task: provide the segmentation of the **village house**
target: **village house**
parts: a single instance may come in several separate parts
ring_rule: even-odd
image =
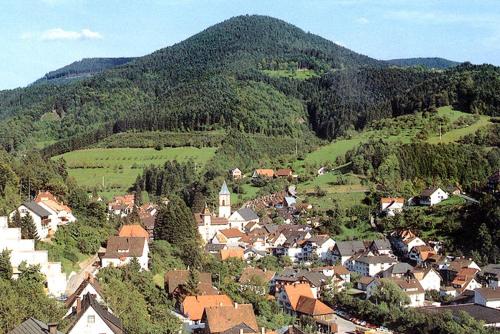
[[[259,329],[255,315],[251,304],[236,304],[228,306],[217,306],[205,308],[201,321],[205,324],[204,334],[242,333],[249,334],[259,334]]]
[[[410,307],[420,307],[424,306],[425,300],[425,291],[419,281],[415,279],[405,278],[390,278],[384,279],[394,283],[409,297],[410,303],[407,305]],[[367,298],[370,298],[375,288],[380,283],[380,279],[374,279],[367,288]]]
[[[435,250],[431,247],[427,245],[417,245],[419,246],[414,246],[411,250],[409,254],[409,259],[416,262],[417,266],[419,266],[426,262],[432,255],[436,255],[436,254]]]
[[[181,306],[180,310],[185,319],[182,319],[184,324],[184,328],[188,330],[188,332],[192,332],[193,330],[205,328],[205,324],[201,321],[204,312],[206,308],[210,307],[221,306],[232,306],[233,302],[229,296],[225,295],[201,295],[197,296],[187,296],[180,305]]]
[[[97,281],[90,273],[89,276],[85,279],[82,282],[78,287],[66,300],[64,305],[68,310],[66,316],[76,312],[77,300],[81,301],[86,294],[90,294],[98,303],[103,304],[105,299],[103,294],[102,289]]]
[[[380,256],[361,256],[354,259],[353,267],[353,271],[363,276],[368,276],[372,277],[383,271],[384,271],[398,262],[397,260],[388,256],[382,255]]]
[[[471,291],[481,287],[481,285],[476,279],[476,275],[478,272],[478,270],[474,268],[462,268],[457,274],[451,283],[451,285],[456,291],[456,295],[460,295],[468,290]]]
[[[31,239],[21,239],[21,228],[8,228],[8,217],[0,217],[0,251],[6,249],[10,251],[10,260],[13,271],[13,278],[17,278],[19,274],[19,267],[23,262],[29,265],[39,265],[41,273],[45,275],[46,281],[45,283],[47,291],[50,295],[58,297],[65,293],[67,281],[66,276],[62,271],[62,267],[60,262],[49,262],[48,250],[35,250],[35,240]]]
[[[273,178],[275,174],[273,169],[256,169],[253,174],[252,177],[253,178],[259,178],[257,177],[264,178]]]
[[[18,326],[11,330],[8,334],[64,334],[58,330],[58,323],[49,323],[47,324],[37,319],[30,317]]]
[[[474,303],[488,307],[500,309],[500,289],[496,288],[476,288],[474,291]]]
[[[69,334],[87,334],[91,333],[108,334],[125,334],[121,320],[111,313],[103,306],[97,302],[96,298],[89,293],[87,293],[81,301],[77,297],[77,305],[73,313],[69,317],[71,323],[67,332]]]
[[[115,267],[120,267],[128,264],[135,258],[137,259],[142,270],[148,270],[149,257],[149,248],[147,238],[143,237],[129,237],[111,236],[108,240],[105,254],[101,257],[101,263],[102,267],[114,266]]]
[[[305,241],[302,247],[302,259],[306,261],[310,261],[316,258],[322,261],[329,261],[331,256],[331,252],[336,242],[327,235],[316,235],[311,237]]]
[[[165,289],[170,296],[175,299],[178,299],[178,297],[185,293],[185,287],[188,281],[190,273],[189,270],[172,270],[165,273],[164,279],[164,283]],[[211,273],[207,272],[199,272],[198,277],[199,283],[198,281],[197,289],[198,295],[217,295],[219,294],[218,290],[213,287],[212,278]]]
[[[390,242],[387,238],[383,238],[381,239],[377,239],[372,241],[368,249],[374,253],[372,254],[379,255],[393,256],[392,248]]]
[[[423,205],[432,206],[437,204],[444,200],[448,199],[448,194],[440,188],[436,187],[430,187],[432,188],[427,188],[422,191],[419,196],[419,201],[420,205]]]
[[[60,201],[51,193],[47,191],[42,191],[37,194],[34,201],[38,204],[47,210],[52,214],[51,216],[56,218],[58,226],[68,224],[76,221],[76,219],[72,212],[71,208]]]
[[[309,231],[293,230],[283,230],[282,234],[286,237],[286,239],[281,246],[277,247],[273,250],[274,254],[278,256],[288,256],[292,262],[300,262],[304,261],[303,246],[307,240],[311,238],[311,235]]]
[[[415,268],[411,271],[411,275],[420,282],[423,288],[427,291],[434,290],[439,291],[441,286],[442,280],[441,276],[434,268],[430,267],[423,268]]]
[[[127,194],[122,196],[115,196],[112,201],[108,203],[108,212],[113,215],[117,216],[124,217],[128,215],[133,211],[135,204],[135,194]]]
[[[132,224],[130,225],[123,225],[120,229],[118,233],[118,236],[123,237],[142,237],[147,239],[145,240],[149,240],[149,233],[141,226],[137,224]]]
[[[467,268],[475,269],[476,273],[482,270],[480,268],[472,259],[462,257],[458,257],[449,262],[445,262],[441,269],[441,272],[445,281],[445,282],[449,282],[453,281],[458,274],[462,269]]]
[[[385,197],[380,199],[380,212],[388,216],[394,216],[397,214],[402,212],[404,206],[405,200],[404,198],[397,198],[389,197],[385,198]]]
[[[16,211],[19,212],[21,218],[22,218],[28,215],[32,217],[36,230],[39,239],[45,239],[52,235],[56,232],[57,228],[57,216],[46,209],[34,201],[28,201],[20,205],[17,209],[13,211],[9,214],[9,218],[12,220],[16,214]]]
[[[249,289],[261,295],[264,295],[268,293],[271,287],[273,280],[275,276],[276,272],[268,270],[263,270],[258,268],[246,267],[243,271],[238,281],[243,289]]]
[[[337,265],[335,266],[331,266],[311,268],[310,271],[314,272],[318,272],[322,274],[326,278],[322,281],[328,282],[328,278],[332,280],[331,287],[326,285],[328,289],[333,288],[339,291],[343,290],[345,288],[346,284],[351,282],[351,272],[343,266]],[[310,283],[313,280],[309,280]],[[324,282],[323,286],[325,286]]]
[[[424,241],[415,235],[412,231],[408,230],[398,231],[394,232],[391,236],[391,241],[394,245],[396,251],[403,256],[407,256],[410,252],[413,247],[427,245]]]
[[[235,168],[231,170],[230,169],[230,174],[233,180],[238,180],[242,179],[242,172],[239,168]]]
[[[283,288],[288,285],[307,284],[311,290],[314,298],[318,298],[325,290],[331,290],[334,286],[334,282],[330,282],[331,276],[326,275],[323,271],[305,270],[290,268],[286,268],[279,275],[274,276],[274,286],[275,294],[279,295]],[[336,281],[337,285],[343,285]]]
[[[263,251],[253,247],[247,247],[244,251],[243,259],[248,262],[248,261],[252,261],[254,260],[256,261],[268,255],[266,251]]]
[[[211,241],[211,243],[216,244],[225,244],[228,246],[238,246],[241,239],[246,236],[243,232],[236,228],[231,228],[227,229],[219,230]]]
[[[366,250],[365,245],[363,241],[357,240],[350,241],[341,241],[337,242],[333,248],[332,253],[332,263],[338,263],[341,265],[345,265],[348,260],[355,254],[364,252]]]
[[[496,288],[500,288],[499,282],[500,280],[500,264],[489,264],[482,269],[482,274],[485,280],[488,284],[488,287],[496,289]]]
[[[139,207],[138,213],[140,222],[149,235],[149,241],[154,240],[154,229],[156,217],[158,210],[157,205],[150,203],[145,203]]]
[[[275,174],[276,177],[281,178],[291,178],[293,176],[293,172],[292,170],[288,168],[283,168],[285,169],[278,169]]]
[[[252,209],[243,207],[232,213],[228,219],[231,228],[237,228],[242,231],[247,224],[259,224],[259,217]]]
[[[384,278],[400,278],[409,276],[414,267],[407,263],[403,262],[398,262],[393,265],[378,275]]]

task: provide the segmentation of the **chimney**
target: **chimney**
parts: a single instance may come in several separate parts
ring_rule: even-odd
[[[261,329],[261,334],[265,334],[265,329],[263,326]]]
[[[80,314],[81,312],[81,298],[79,297],[77,297],[76,302],[76,314]]]
[[[48,323],[48,328],[49,334],[57,334],[57,331],[58,323]]]
[[[234,306],[235,309],[238,309],[238,303],[235,303]]]
[[[243,334],[243,329],[241,328],[240,327],[239,334]]]

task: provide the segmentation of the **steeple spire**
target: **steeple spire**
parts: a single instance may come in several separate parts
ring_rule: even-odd
[[[230,195],[230,193],[226,183],[226,181],[224,181],[220,191],[219,194],[220,195]]]

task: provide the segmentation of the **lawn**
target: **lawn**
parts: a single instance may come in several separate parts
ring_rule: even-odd
[[[182,147],[178,148],[165,148],[161,150],[157,150],[150,148],[96,148],[73,151],[62,155],[66,161],[69,175],[75,178],[78,184],[89,189],[97,188],[105,196],[111,197],[116,194],[126,192],[128,188],[132,185],[138,175],[140,175],[144,166],[155,165],[161,165],[170,160],[184,161],[191,159],[201,167],[214,155],[216,148],[207,148]],[[62,156],[56,156],[55,160]]]
[[[271,77],[288,78],[290,78],[300,80],[305,80],[311,78],[320,76],[319,75],[319,74],[313,70],[305,69],[300,69],[296,70],[263,70],[262,72]]]
[[[255,187],[248,183],[246,183],[241,185],[242,191],[243,189],[244,194],[236,194],[235,192],[231,192],[231,202],[234,205],[238,204],[242,204],[247,201],[255,198],[258,197],[257,194],[260,189],[259,187]]]

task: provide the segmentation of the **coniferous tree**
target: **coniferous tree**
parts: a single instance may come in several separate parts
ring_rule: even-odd
[[[13,272],[12,266],[10,260],[10,251],[6,249],[0,253],[0,279],[4,279],[9,280],[12,278]]]
[[[188,279],[185,286],[186,293],[189,295],[198,295],[199,291],[198,286],[200,280],[199,277],[199,272],[196,268],[192,268],[189,270],[189,274]]]
[[[21,235],[22,239],[32,239],[36,241],[40,240],[39,239],[39,238],[35,224],[30,214],[26,214],[21,220]]]
[[[9,219],[9,227],[12,228],[17,228],[21,227],[21,216],[19,210],[16,210],[12,219]]]

